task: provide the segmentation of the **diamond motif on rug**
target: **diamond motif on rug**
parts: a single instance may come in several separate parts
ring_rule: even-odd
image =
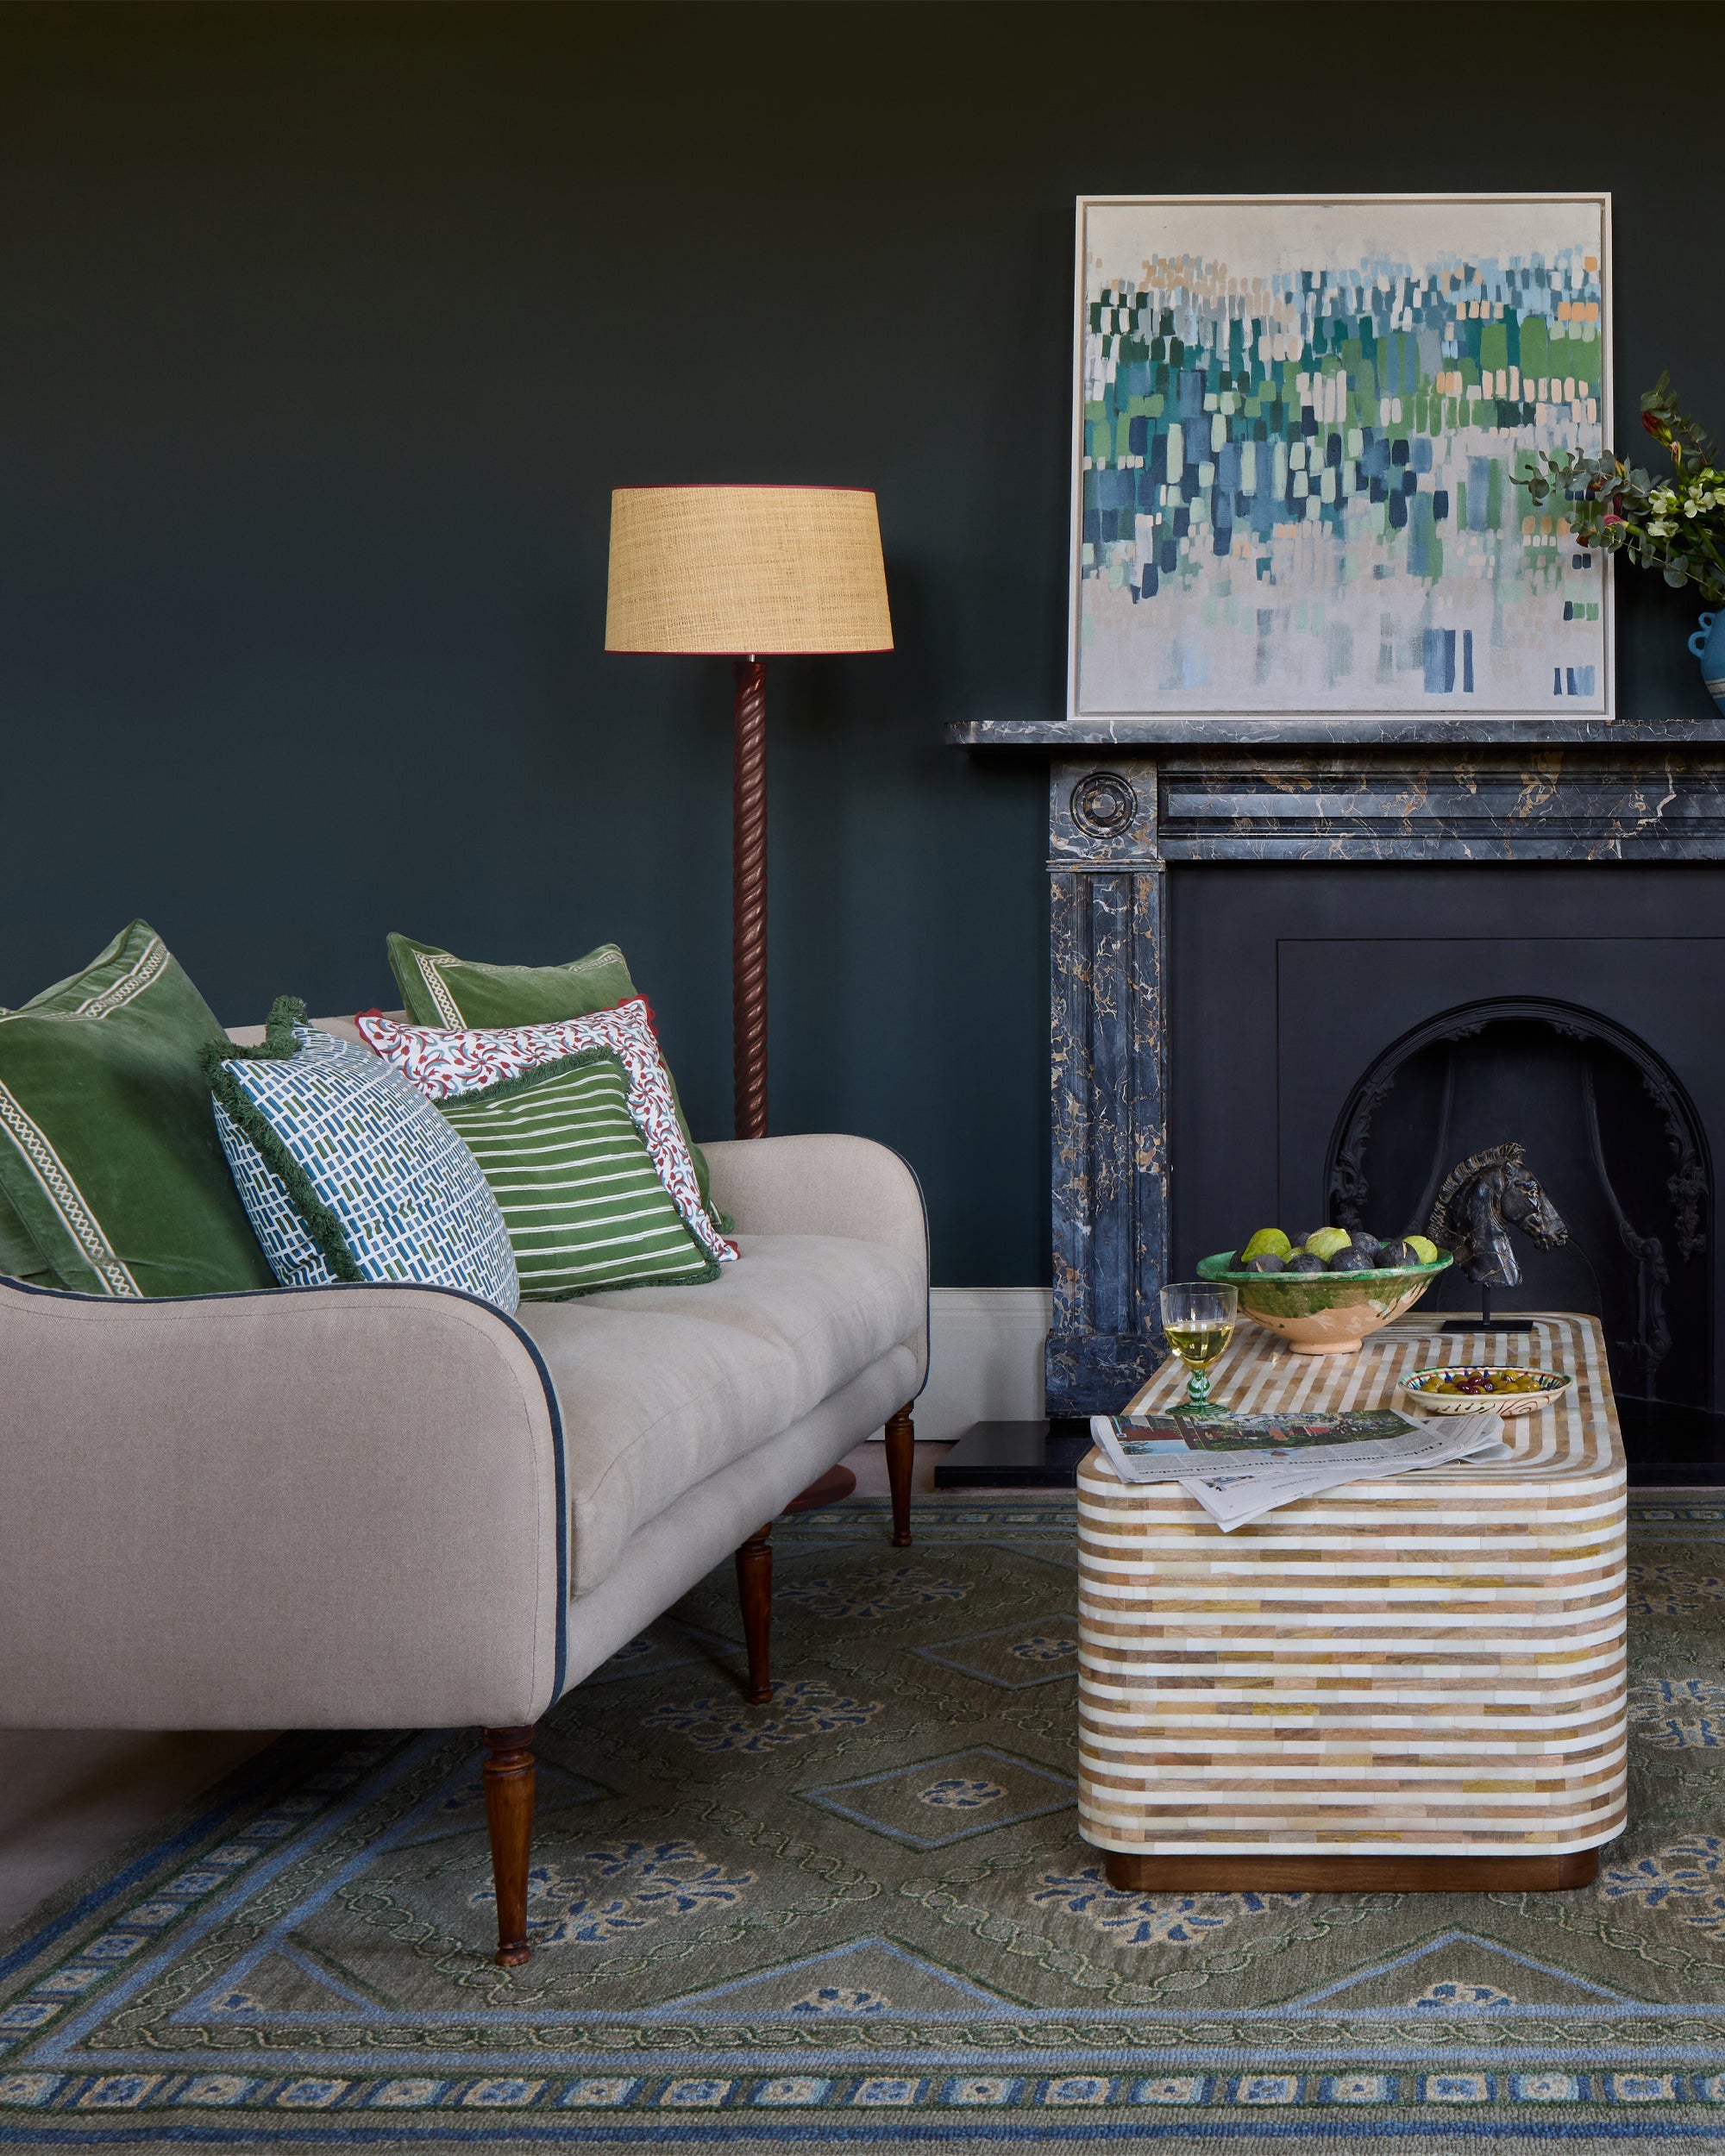
[[[1002,1784],[975,1777],[948,1777],[935,1781],[915,1791],[919,1802],[935,1808],[962,1810],[975,1809],[999,1801],[1008,1794]]]
[[[1014,1690],[1042,1686],[1076,1676],[1080,1657],[1076,1614],[1063,1608],[1007,1626],[919,1645],[913,1651],[921,1657],[1003,1689]]]
[[[1041,1817],[1076,1803],[1076,1782],[1026,1760],[986,1747],[802,1791],[806,1801],[907,1846],[929,1851],[975,1835]],[[953,1824],[943,1829],[926,1816],[928,1812],[956,1814]],[[972,1821],[966,1814],[985,1814]]]

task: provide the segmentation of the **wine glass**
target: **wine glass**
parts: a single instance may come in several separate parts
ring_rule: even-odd
[[[1201,1282],[1169,1284],[1161,1290],[1160,1303],[1164,1330],[1172,1349],[1189,1370],[1186,1405],[1174,1412],[1197,1414],[1216,1412],[1210,1401],[1210,1371],[1228,1344],[1237,1320],[1238,1293],[1233,1286]]]

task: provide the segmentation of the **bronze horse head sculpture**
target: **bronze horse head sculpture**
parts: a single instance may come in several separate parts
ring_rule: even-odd
[[[1519,1228],[1539,1250],[1550,1250],[1569,1239],[1565,1224],[1525,1163],[1525,1148],[1516,1142],[1492,1146],[1466,1159],[1452,1169],[1440,1190],[1427,1231],[1432,1240],[1452,1253],[1458,1269],[1483,1288],[1519,1286],[1522,1276],[1508,1231]]]

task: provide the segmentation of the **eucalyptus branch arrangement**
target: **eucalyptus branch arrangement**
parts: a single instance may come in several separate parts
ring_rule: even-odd
[[[1693,583],[1707,601],[1725,605],[1725,472],[1719,469],[1715,441],[1678,408],[1666,373],[1641,398],[1642,427],[1668,452],[1673,469],[1671,479],[1658,479],[1611,454],[1588,458],[1577,452],[1546,452],[1515,478],[1537,505],[1553,495],[1575,502],[1576,537],[1583,546],[1627,555],[1640,567],[1658,568],[1673,588]]]

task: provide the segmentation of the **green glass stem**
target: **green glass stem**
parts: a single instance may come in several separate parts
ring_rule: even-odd
[[[1199,1411],[1208,1408],[1210,1403],[1211,1380],[1208,1369],[1194,1369],[1189,1372],[1187,1396],[1187,1405],[1189,1410]]]

